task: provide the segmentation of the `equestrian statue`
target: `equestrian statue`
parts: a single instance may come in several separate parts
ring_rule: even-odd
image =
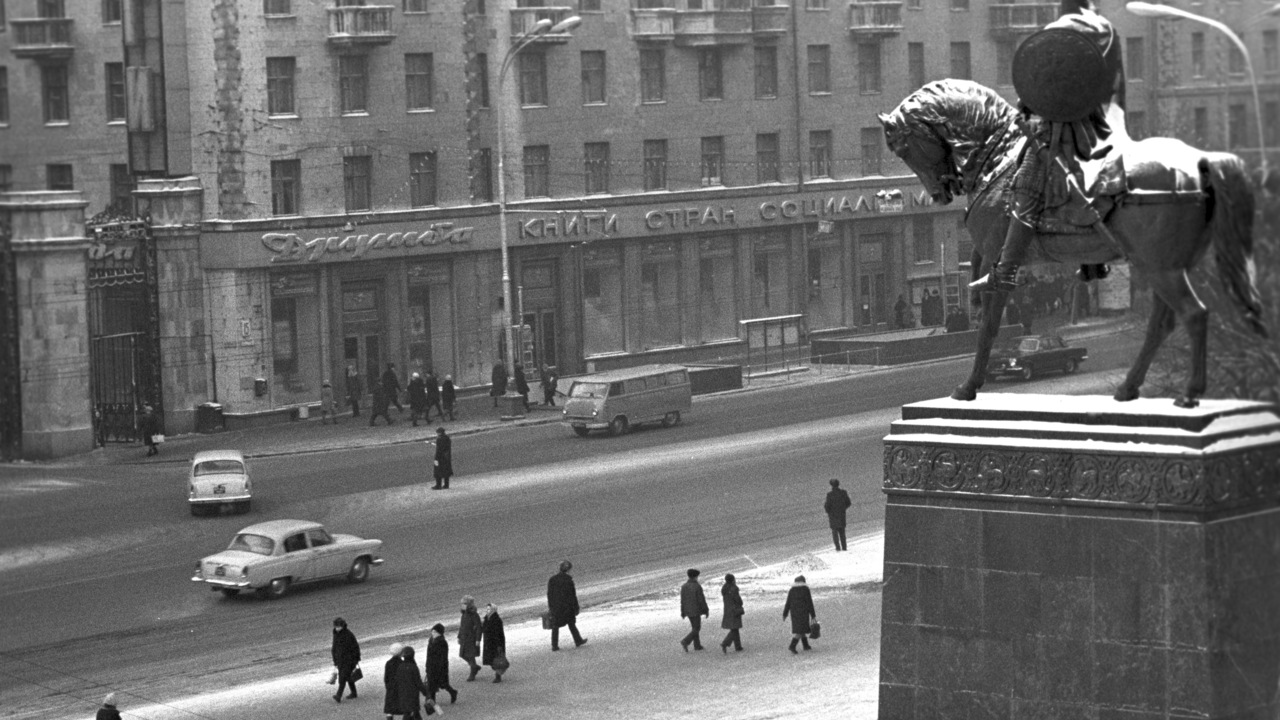
[[[1192,345],[1190,377],[1175,404],[1194,408],[1206,389],[1207,315],[1186,274],[1212,245],[1219,275],[1253,331],[1266,338],[1254,269],[1252,229],[1254,200],[1244,162],[1232,154],[1199,150],[1171,137],[1132,141],[1123,128],[1124,76],[1117,32],[1086,0],[1062,0],[1060,18],[1026,39],[1014,53],[1013,78],[1020,103],[1016,109],[991,89],[967,80],[943,80],[929,83],[906,98],[891,113],[879,115],[888,145],[919,178],[934,201],[945,205],[959,195],[970,196],[964,224],[974,241],[972,287],[982,309],[976,357],[969,377],[951,393],[955,400],[973,400],[986,377],[986,367],[1009,293],[1018,287],[1019,268],[1033,259],[1079,264],[1078,277],[1086,282],[1106,276],[1108,263],[1123,259],[1148,278],[1154,297],[1144,344],[1114,397],[1118,402],[1136,399],[1158,348],[1180,319]]]

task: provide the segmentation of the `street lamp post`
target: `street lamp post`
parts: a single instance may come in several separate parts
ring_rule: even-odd
[[[523,399],[514,388],[515,364],[514,325],[510,270],[510,258],[507,223],[507,206],[505,172],[505,154],[506,104],[505,83],[508,71],[518,53],[544,34],[567,32],[581,23],[581,17],[572,16],[554,24],[548,19],[540,19],[520,35],[507,51],[501,66],[498,78],[497,126],[499,231],[501,254],[501,277],[503,296],[503,316],[506,350],[504,361],[508,379],[507,390],[502,399],[501,417],[506,421],[524,417]]]
[[[1147,2],[1133,1],[1125,4],[1126,10],[1138,16],[1154,18],[1183,18],[1208,25],[1220,31],[1230,39],[1242,54],[1252,90],[1257,127],[1262,181],[1261,186],[1265,188],[1269,176],[1268,169],[1267,151],[1265,143],[1265,129],[1258,85],[1247,47],[1238,35],[1227,25],[1219,21],[1167,5],[1159,5]],[[1280,13],[1280,3],[1264,11],[1262,15],[1272,15]]]

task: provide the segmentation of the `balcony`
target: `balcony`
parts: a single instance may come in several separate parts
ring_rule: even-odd
[[[378,45],[390,43],[395,37],[393,25],[393,6],[342,6],[328,8],[329,29],[328,40],[331,46],[346,48]]]
[[[902,9],[903,3],[899,0],[894,1],[878,0],[855,0],[849,4],[849,32],[859,35],[886,35],[900,33],[903,29]]]
[[[1037,31],[1058,18],[1059,3],[1037,3],[1005,3],[991,4],[990,9],[991,34],[1004,37],[1029,34]]]
[[[549,20],[553,26],[575,14],[572,7],[526,7],[510,9],[511,37],[513,42],[525,34],[538,22],[544,19]],[[548,32],[538,35],[534,42],[538,43],[561,44],[568,42],[573,35],[569,32],[553,33]]]
[[[674,15],[676,11],[672,8],[661,8],[645,9],[633,7],[631,11],[632,19],[632,35],[633,39],[658,42],[670,42],[674,37]]]
[[[769,5],[757,5],[752,8],[752,30],[757,35],[781,35],[786,33],[790,26],[790,6],[783,4],[773,4]]]
[[[676,44],[684,46],[710,46],[743,44],[751,41],[753,32],[753,15],[749,0],[707,0],[707,8],[700,9],[676,10],[674,27]]]
[[[34,18],[30,19],[14,19],[10,21],[14,34],[10,49],[16,57],[43,59],[65,59],[73,56],[74,48],[71,41],[73,18]]]

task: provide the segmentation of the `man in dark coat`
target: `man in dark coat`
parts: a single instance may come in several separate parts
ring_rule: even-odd
[[[493,666],[494,660],[500,655],[505,658],[505,637],[504,624],[495,605],[491,603],[487,605],[482,627],[483,646],[481,657],[482,664],[493,668],[495,673],[494,683],[500,683],[506,668]]]
[[[390,646],[390,656],[384,667],[384,679],[385,695],[383,712],[387,716],[387,720],[391,720],[394,715],[403,715],[407,713],[400,705],[398,678],[399,670],[402,660],[403,644],[395,643]],[[415,697],[414,704],[415,709],[417,701]]]
[[[506,394],[508,382],[508,375],[504,363],[499,362],[494,364],[491,373],[491,386],[490,394],[494,399],[493,403],[494,407],[498,407],[498,398]]]
[[[108,694],[103,698],[102,705],[96,712],[95,720],[122,720],[119,712],[116,706],[116,694],[113,692]]]
[[[445,413],[441,407],[441,391],[439,381],[433,370],[429,369],[425,378],[426,388],[426,417],[429,424],[431,409],[434,408],[437,412],[440,420],[443,421]]]
[[[334,620],[333,625],[332,660],[338,672],[337,690],[333,697],[336,702],[341,702],[344,687],[350,687],[350,692],[346,698],[353,699],[357,697],[356,681],[351,677],[360,660],[360,650],[359,645],[353,633],[349,630],[346,621],[340,617]]]
[[[420,716],[418,705],[420,698],[428,693],[423,683],[422,676],[415,659],[415,650],[410,646],[405,646],[402,651],[401,660],[396,671],[395,682],[396,700],[395,707],[405,715],[406,720],[417,720]]]
[[[690,643],[698,651],[703,649],[700,638],[701,617],[709,617],[709,610],[702,587],[697,579],[700,574],[698,569],[691,568],[687,570],[687,580],[681,588],[681,618],[688,618],[691,625],[691,631],[679,642],[684,650],[688,652]]]
[[[371,413],[369,425],[374,427],[377,417],[382,416],[389,426],[393,422],[389,416],[389,406],[390,404],[387,392],[380,383],[373,386]]]
[[[159,416],[151,405],[144,405],[143,412],[139,424],[139,428],[143,436],[144,443],[148,448],[147,456],[152,456],[159,453],[159,445],[155,441],[155,436],[162,433]]]
[[[428,644],[426,666],[426,694],[434,702],[438,691],[442,689],[449,691],[451,704],[456,702],[458,692],[450,685],[449,676],[448,643],[443,637],[444,629],[442,624],[438,623],[433,626]]]
[[[426,382],[418,372],[413,372],[407,387],[407,394],[410,407],[412,425],[416,427],[420,416],[426,416],[426,422],[430,424],[428,397],[428,387]]]
[[[480,641],[482,633],[482,622],[475,604],[474,596],[467,595],[462,598],[460,624],[457,636],[459,651],[459,657],[468,664],[470,671],[467,681],[474,681],[481,667],[475,660],[480,654]]]
[[[516,364],[514,367],[514,379],[516,391],[522,398],[524,408],[526,412],[530,410],[529,399],[529,394],[530,390],[522,364]]]
[[[793,585],[789,590],[784,607],[783,616],[784,620],[790,615],[793,637],[788,650],[794,654],[798,654],[796,650],[797,643],[802,643],[804,649],[809,650],[808,636],[811,631],[810,619],[817,620],[810,590],[803,575],[796,577]]]
[[[450,479],[453,473],[451,446],[451,438],[447,435],[444,427],[438,427],[436,431],[435,452],[434,456],[433,473],[435,484],[431,489],[435,490],[448,488]]]
[[[446,375],[441,386],[441,398],[443,405],[443,409],[448,415],[450,420],[455,420],[454,411],[456,403],[456,388],[451,375]]]
[[[847,551],[847,544],[845,531],[846,525],[846,509],[851,506],[851,500],[847,492],[840,488],[839,480],[833,478],[829,482],[832,489],[827,493],[824,505],[824,509],[828,517],[831,532],[836,551]]]
[[[358,371],[354,365],[349,365],[347,369],[346,378],[346,395],[347,401],[352,410],[352,417],[359,417],[360,413],[359,403],[364,391],[362,382]]]
[[[551,407],[555,407],[555,398],[558,388],[558,376],[554,367],[548,366],[544,366],[541,373],[541,382],[544,401],[544,405]]]
[[[551,644],[553,652],[559,650],[559,628],[568,626],[576,648],[584,644],[588,641],[581,636],[576,626],[576,617],[579,612],[579,605],[576,593],[576,589],[572,576],[568,574],[573,565],[567,560],[560,562],[559,572],[549,579],[547,589],[548,610],[551,614]]]
[[[727,654],[727,649],[732,643],[737,653],[743,650],[740,637],[740,630],[743,626],[742,619],[744,612],[744,607],[734,575],[726,574],[724,584],[721,591],[723,603],[723,616],[721,628],[729,630],[721,644],[722,652]]]
[[[387,363],[386,368],[382,375],[380,384],[387,395],[389,404],[393,404],[397,407],[398,412],[402,413],[404,409],[399,400],[399,395],[401,388],[395,369],[394,363]]]

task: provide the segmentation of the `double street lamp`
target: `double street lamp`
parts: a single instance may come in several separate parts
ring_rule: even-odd
[[[1153,18],[1186,19],[1208,25],[1220,31],[1229,38],[1242,55],[1249,78],[1254,102],[1255,117],[1257,125],[1262,181],[1261,185],[1265,188],[1269,176],[1268,171],[1267,149],[1265,143],[1265,129],[1258,85],[1247,47],[1239,36],[1227,25],[1219,21],[1167,5],[1154,4],[1149,2],[1133,1],[1125,4],[1126,10],[1138,16]],[[1273,15],[1280,14],[1280,2],[1260,14],[1265,15]]]
[[[508,72],[518,53],[543,36],[564,33],[578,26],[582,22],[579,16],[571,16],[555,24],[549,19],[540,19],[518,36],[507,51],[501,66],[498,78],[497,125],[499,231],[501,252],[501,274],[506,351],[504,361],[508,379],[507,390],[502,399],[502,419],[516,419],[524,416],[523,397],[515,391],[515,354],[517,350],[514,339],[514,307],[512,301],[505,170],[505,141],[507,97],[505,91],[505,83]]]

